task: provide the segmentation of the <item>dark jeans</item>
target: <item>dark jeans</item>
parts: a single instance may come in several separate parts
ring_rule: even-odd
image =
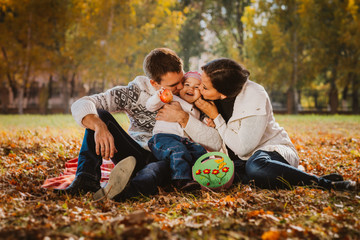
[[[117,152],[111,160],[116,164],[123,159],[129,156],[134,156],[136,159],[136,164],[134,172],[129,182],[131,188],[125,188],[131,190],[131,194],[123,193],[130,197],[141,194],[146,195],[156,194],[159,191],[157,187],[169,182],[169,165],[163,162],[158,162],[151,152],[144,149],[126,133],[109,112],[102,110],[98,110],[99,117],[107,126],[114,139],[115,145]],[[102,163],[102,157],[96,154],[94,135],[94,130],[86,129],[81,149],[79,155],[76,176],[83,175],[93,180],[100,181],[101,177],[101,171],[100,167]]]
[[[327,189],[331,189],[331,181],[302,171],[292,166],[277,152],[269,152],[261,150],[257,151],[246,161],[238,159],[234,161],[235,169],[235,177],[234,182],[248,183],[252,180],[256,186],[263,188],[276,189],[292,188],[292,186],[313,186]]]
[[[188,179],[188,180],[192,179],[192,167],[197,159],[203,155],[207,153],[206,149],[199,144],[191,141],[187,138],[184,138],[174,134],[158,133],[151,138],[148,143],[150,149],[156,158],[160,161],[164,161],[170,163],[171,175],[172,180]]]

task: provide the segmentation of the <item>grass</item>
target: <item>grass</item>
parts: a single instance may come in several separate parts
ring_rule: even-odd
[[[50,127],[66,129],[67,128],[75,128],[79,127],[71,115],[67,114],[56,114],[54,115],[0,115],[0,128],[6,129],[9,128],[37,128]],[[280,123],[280,125],[291,131],[291,129],[286,128],[291,127],[300,122],[305,123],[325,123],[334,124],[339,123],[360,124],[360,115],[275,115],[275,119]],[[129,120],[125,114],[114,114],[114,116],[121,125],[126,129],[129,125]]]
[[[60,130],[63,135],[67,135],[81,138],[84,132],[83,128],[77,124],[73,117],[69,114],[40,115],[24,114],[26,115],[0,115],[0,130],[6,130],[15,132],[27,130],[35,133],[39,131],[48,135],[57,135]],[[129,125],[129,121],[128,117],[124,114],[114,114],[115,119],[126,129],[127,129]]]
[[[70,114],[65,114],[43,115],[36,115],[27,114],[23,115],[0,115],[0,128],[7,128],[11,127],[18,128],[35,128],[44,127],[65,128],[71,128],[78,127],[78,125]],[[124,125],[124,126],[128,125],[129,121],[125,114],[114,114],[114,116],[118,121],[120,123]]]

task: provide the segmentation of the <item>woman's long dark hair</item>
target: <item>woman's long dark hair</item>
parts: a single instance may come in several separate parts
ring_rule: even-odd
[[[226,58],[220,58],[210,62],[200,68],[206,73],[206,74],[210,79],[214,88],[219,92],[224,95],[230,98],[235,97],[239,94],[243,86],[249,77],[250,73],[249,71],[233,60]]]

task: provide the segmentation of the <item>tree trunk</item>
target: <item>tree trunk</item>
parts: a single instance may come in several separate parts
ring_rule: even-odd
[[[32,33],[31,29],[32,19],[32,13],[30,12],[28,24],[27,29],[27,38],[25,54],[24,62],[24,66],[22,78],[22,84],[20,88],[18,99],[18,112],[19,114],[23,114],[24,102],[24,95],[29,78],[30,74],[30,68],[31,62],[30,57],[30,53],[32,46],[31,41]]]
[[[338,95],[338,90],[336,85],[337,73],[336,66],[338,64],[335,64],[335,65],[332,69],[332,71],[330,81],[329,101],[330,109],[330,113],[333,114],[337,113],[338,111],[339,102]]]
[[[287,112],[289,114],[298,114],[298,104],[297,91],[296,87],[298,79],[298,57],[297,53],[298,49],[297,42],[297,32],[296,28],[293,28],[292,31],[292,58],[292,72],[290,84],[287,96],[288,97]],[[296,14],[295,11],[294,9],[294,14]]]
[[[70,85],[71,86],[70,91],[70,98],[76,97],[75,96],[75,88],[76,90],[75,81],[75,75],[76,77],[75,71],[72,75]]]
[[[347,108],[347,97],[349,88],[349,84],[347,83],[349,83],[348,81],[342,91],[341,96],[341,110],[345,111],[349,110]],[[349,77],[351,78],[350,75]]]
[[[352,80],[352,112],[355,114],[360,114],[359,97],[359,82],[358,75],[355,74],[355,75]]]
[[[338,90],[335,85],[336,84],[331,84],[330,90],[329,93],[329,101],[330,109],[330,113],[333,114],[337,113],[338,105],[339,105],[338,94]]]
[[[70,91],[68,81],[68,77],[63,73],[61,77],[62,81],[63,89],[63,111],[64,113],[68,113],[70,112],[69,109]]]
[[[23,113],[24,105],[23,107],[24,97],[25,88],[24,86],[20,86],[18,93],[18,99],[17,97],[18,101],[17,103],[18,107],[18,114],[23,114],[24,112]]]
[[[186,72],[190,70],[189,67],[190,69],[190,58],[189,53],[190,52],[186,51],[183,58],[184,70]]]
[[[47,88],[48,92],[47,95],[46,93],[47,97],[45,104],[45,114],[48,114],[49,112],[49,101],[52,97],[53,93],[52,91],[53,85],[53,78],[52,74],[50,74],[49,79],[48,87]]]
[[[12,74],[10,71],[11,67],[10,64],[5,47],[2,46],[1,48],[2,52],[6,65],[5,70],[6,68],[6,76],[8,80],[9,85],[12,92],[13,98],[14,100],[17,97],[18,93],[16,84],[15,79],[15,74]]]
[[[320,108],[318,104],[318,94],[317,90],[314,90],[313,94],[314,102],[315,109],[318,111],[320,111]]]

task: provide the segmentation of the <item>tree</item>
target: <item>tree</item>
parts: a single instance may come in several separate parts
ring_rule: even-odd
[[[206,5],[205,20],[207,24],[206,28],[211,31],[215,33],[215,35],[218,40],[218,44],[215,52],[218,54],[240,60],[240,61],[244,61],[244,32],[243,17],[245,13],[245,8],[250,5],[251,1],[249,0],[222,0],[220,1],[206,1]]]
[[[120,83],[126,83],[135,76],[143,73],[142,68],[142,62],[145,56],[152,48],[165,46],[166,47],[175,48],[177,43],[179,30],[183,21],[183,14],[175,9],[176,1],[172,0],[168,1],[111,1],[99,0],[96,5],[94,2],[88,4],[85,9],[87,15],[77,26],[79,32],[81,32],[80,43],[76,48],[80,48],[85,45],[90,49],[84,52],[84,55],[79,55],[79,60],[84,61],[81,65],[81,73],[84,78],[91,82],[102,81],[104,86],[108,84],[112,85]]]
[[[359,2],[353,1],[332,1],[303,1],[301,8],[300,14],[304,23],[306,23],[306,28],[304,28],[309,37],[309,50],[311,50],[312,60],[318,74],[324,76],[326,82],[330,85],[329,96],[330,113],[336,113],[339,105],[339,87],[341,86],[346,90],[352,83],[353,99],[353,110],[358,108],[357,104],[358,88],[358,77],[359,71],[357,66],[359,61],[360,55],[359,49],[360,45],[359,36]]]
[[[344,78],[343,80],[344,84],[344,91],[351,87],[352,93],[351,95],[352,99],[352,111],[355,115],[360,113],[359,95],[360,85],[360,68],[359,70],[360,56],[360,1],[348,1],[347,4],[342,5],[344,13],[344,17],[342,19],[342,23],[340,27],[341,36],[340,40],[343,46],[340,63]]]
[[[0,28],[2,33],[0,39],[1,54],[5,67],[5,74],[14,96],[18,98],[18,112],[23,114],[24,102],[26,91],[31,84],[32,79],[31,76],[35,68],[41,69],[41,64],[44,60],[43,59],[44,50],[38,44],[40,39],[42,39],[43,9],[40,7],[42,2],[32,0],[24,2],[18,1],[0,1],[1,15]]]
[[[280,89],[287,92],[287,113],[297,113],[298,109],[298,91],[300,83],[303,78],[299,78],[301,72],[305,71],[305,56],[303,36],[300,26],[300,22],[298,14],[298,1],[292,0],[290,1],[276,0],[274,1],[257,1],[253,6],[246,9],[247,12],[244,20],[246,24],[247,33],[246,50],[250,64],[250,66],[254,65],[262,68],[254,75],[263,81],[266,81],[266,85],[270,87]]]
[[[189,71],[190,63],[190,58],[194,56],[199,57],[201,53],[205,51],[203,44],[202,33],[204,30],[201,24],[202,18],[202,14],[204,7],[204,1],[181,1],[182,5],[181,8],[184,9],[186,20],[182,27],[180,31],[179,40],[179,49],[180,47],[179,55],[182,59],[184,63],[184,67],[185,71]]]
[[[178,2],[174,0],[160,1],[146,1],[130,0],[114,1],[96,0],[92,1],[74,0],[32,0],[26,1],[0,0],[0,28],[2,32],[0,39],[2,62],[2,73],[7,79],[14,93],[18,95],[19,103],[19,111],[22,112],[22,95],[35,73],[43,70],[49,74],[49,80],[53,76],[60,81],[63,100],[63,108],[65,112],[69,112],[69,103],[77,80],[84,79],[89,83],[101,83],[103,90],[107,84],[111,85],[127,82],[134,76],[142,72],[142,62],[145,55],[153,48],[162,46],[175,48],[178,40],[178,32],[183,21],[183,13],[173,8]]]

